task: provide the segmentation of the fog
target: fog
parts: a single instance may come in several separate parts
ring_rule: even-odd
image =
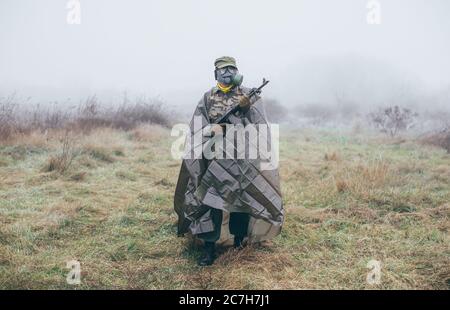
[[[449,104],[450,74],[450,2],[446,0],[381,0],[381,24],[372,25],[367,22],[367,0],[241,1],[157,0],[81,0],[81,24],[67,24],[67,0],[0,0],[0,97],[16,91],[22,97],[32,96],[33,101],[80,100],[95,93],[104,101],[114,102],[124,94],[156,96],[169,104],[182,108],[192,108],[204,92],[214,85],[213,66],[214,59],[223,55],[235,56],[246,86],[257,86],[264,76],[272,81],[265,90],[265,96],[279,99],[286,107],[302,103],[325,102],[333,103],[340,95],[363,105],[381,104],[394,98],[421,98],[425,96],[437,96],[445,99],[432,101],[444,106]]]

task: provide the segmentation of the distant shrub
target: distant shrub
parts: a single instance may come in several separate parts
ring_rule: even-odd
[[[169,127],[171,123],[168,113],[164,110],[161,102],[156,102],[150,103],[143,100],[139,100],[134,104],[124,104],[118,108],[115,112],[113,116],[113,127],[128,130],[135,128],[138,125],[146,123],[155,124],[161,125],[165,127]]]
[[[450,129],[445,129],[443,131],[427,135],[421,139],[421,142],[425,144],[441,147],[447,151],[449,154],[450,152]]]
[[[43,169],[44,172],[49,172],[56,171],[60,173],[63,173],[68,170],[72,163],[74,158],[76,157],[75,144],[73,139],[67,130],[64,135],[60,140],[61,144],[61,150],[59,154],[51,156],[46,164]]]
[[[139,98],[134,102],[125,101],[120,106],[114,107],[102,106],[95,96],[89,97],[77,107],[71,108],[61,106],[56,103],[45,106],[37,105],[33,108],[25,107],[19,108],[18,100],[15,95],[5,98],[0,98],[0,141],[5,141],[11,139],[18,134],[28,134],[34,131],[46,132],[53,129],[66,129],[75,132],[79,132],[88,133],[97,128],[102,128],[106,127],[127,130],[131,130],[143,124],[153,124],[160,125],[164,127],[170,127],[173,116],[164,108],[164,104],[156,99]]]
[[[415,118],[419,115],[413,112],[409,109],[405,108],[401,108],[397,106],[379,109],[378,111],[370,113],[368,116],[372,124],[382,132],[388,134],[392,137],[396,136],[400,132],[409,129],[413,126]]]
[[[0,98],[0,141],[5,141],[11,138],[17,131],[17,127],[15,115],[16,110],[17,106],[14,100],[14,95],[6,98]]]
[[[70,124],[71,127],[78,131],[82,131],[84,133],[88,133],[97,128],[106,127],[112,127],[111,110],[103,112],[97,99],[96,96],[89,97],[82,103],[77,107],[77,111]]]
[[[163,103],[155,99],[139,98],[133,103],[126,101],[116,108],[111,107],[110,109],[102,108],[98,102],[96,96],[88,98],[79,108],[77,116],[74,119],[72,126],[86,132],[88,132],[96,128],[107,127],[126,130],[130,130],[135,128],[142,124],[157,124],[165,127],[169,127],[171,123],[171,119],[168,112],[163,108]]]

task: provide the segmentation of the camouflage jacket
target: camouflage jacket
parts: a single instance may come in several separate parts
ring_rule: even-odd
[[[205,101],[210,123],[213,123],[229,110],[235,106],[239,104],[239,102],[242,97],[250,92],[250,89],[243,87],[235,87],[227,93],[223,93],[216,85],[210,91],[205,94],[206,101]],[[260,97],[256,95],[251,98],[251,104],[257,101]],[[238,116],[246,113],[248,109],[238,111],[237,114]]]

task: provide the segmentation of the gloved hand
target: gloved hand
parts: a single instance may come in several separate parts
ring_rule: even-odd
[[[219,135],[223,135],[223,125],[221,124],[214,124],[213,126],[212,124],[211,131],[211,135],[214,136]]]
[[[250,99],[248,96],[244,95],[239,99],[239,107],[242,109],[248,109],[251,104]]]

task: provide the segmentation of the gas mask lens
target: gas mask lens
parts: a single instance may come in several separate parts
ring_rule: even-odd
[[[218,69],[218,73],[221,75],[223,75],[228,74],[233,75],[237,73],[237,69],[233,67],[229,66],[230,67],[226,67],[224,68]]]

